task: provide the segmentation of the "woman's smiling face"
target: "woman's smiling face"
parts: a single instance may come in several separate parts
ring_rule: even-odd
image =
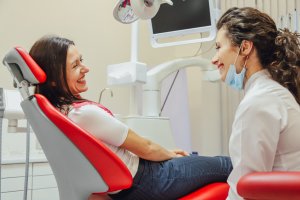
[[[74,45],[71,45],[68,49],[67,53],[66,68],[67,83],[70,90],[73,95],[76,96],[83,92],[87,91],[88,89],[85,78],[85,74],[89,72],[89,68],[85,65],[83,63],[82,57],[79,53],[77,49]]]
[[[231,38],[228,38],[226,29],[222,28],[218,31],[216,39],[216,52],[212,59],[212,64],[216,65],[218,67],[221,77],[221,81],[225,81],[228,70],[231,64],[235,64],[234,63],[239,53],[239,47],[233,45],[230,39]],[[239,58],[238,60],[237,58],[236,68],[237,66],[237,74],[242,68],[241,66],[239,71],[240,62]]]

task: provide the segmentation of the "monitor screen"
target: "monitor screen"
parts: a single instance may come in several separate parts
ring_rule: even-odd
[[[152,18],[152,26],[154,34],[165,32],[175,31],[188,29],[207,26],[211,26],[211,21],[209,8],[209,4],[208,0],[173,0],[173,6],[166,4],[162,4],[158,12],[154,18]]]
[[[163,38],[172,37],[204,32],[208,32],[215,29],[215,25],[214,20],[212,13],[212,0],[173,0],[173,6],[166,4],[161,4],[160,8],[158,12],[155,17],[150,20],[150,24],[151,36],[153,40],[158,40],[156,39]]]

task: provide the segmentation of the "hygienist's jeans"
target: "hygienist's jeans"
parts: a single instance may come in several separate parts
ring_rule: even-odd
[[[196,156],[188,156],[177,158],[162,162],[154,162],[141,159],[139,165],[137,173],[134,178],[132,187],[115,194],[109,196],[114,199],[131,200],[170,200],[177,199],[207,184],[215,182],[226,182],[229,175],[232,169],[231,161],[229,157],[221,156],[212,157]]]

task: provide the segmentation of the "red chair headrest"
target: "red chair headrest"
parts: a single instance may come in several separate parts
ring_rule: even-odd
[[[14,65],[15,66],[20,70],[22,78],[28,81],[29,83],[34,84],[38,84],[42,83],[46,81],[46,74],[32,58],[23,48],[19,47],[15,47],[7,53],[3,61],[4,64],[11,68],[11,72],[15,75],[13,76],[18,76],[18,75],[14,73],[18,73],[14,70],[16,69],[12,69]]]

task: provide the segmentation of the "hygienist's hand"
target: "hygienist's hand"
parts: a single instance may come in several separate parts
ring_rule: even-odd
[[[177,157],[189,156],[189,153],[181,149],[176,149],[171,151],[173,152],[176,154],[176,158]]]

